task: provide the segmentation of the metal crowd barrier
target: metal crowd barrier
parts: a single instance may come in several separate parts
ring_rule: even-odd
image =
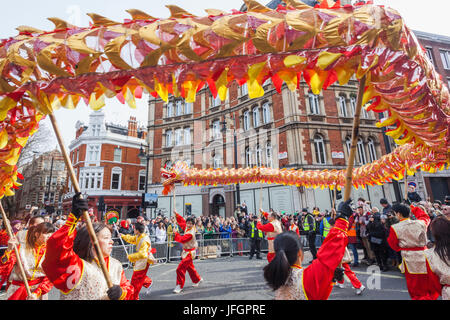
[[[201,259],[216,258],[237,255],[244,255],[250,253],[251,243],[251,238],[228,238],[222,237],[227,233],[215,233],[211,234],[197,233],[196,237],[198,245],[196,253],[197,258]],[[153,255],[159,263],[164,263],[180,261],[182,252],[182,244],[172,240],[174,238],[169,234],[165,242],[156,242],[156,236],[150,236],[153,248],[157,251]],[[111,255],[122,263],[125,268],[133,268],[127,259],[127,255],[135,252],[135,246],[127,243],[123,246],[118,238],[113,238],[115,244]],[[268,253],[268,242],[266,238],[261,239],[261,252]],[[305,250],[309,250],[307,236],[301,234],[300,238]],[[322,242],[322,236],[316,235],[316,248],[318,249]]]

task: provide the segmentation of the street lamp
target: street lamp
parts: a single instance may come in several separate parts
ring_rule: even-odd
[[[145,194],[147,194],[148,190],[148,183],[149,165],[149,161],[151,156],[149,150],[149,145],[145,145],[143,146],[141,143],[140,151],[138,157],[141,159],[146,159],[146,166],[145,185],[145,192],[142,197],[142,201],[141,208],[142,206],[142,211],[146,213],[146,209]],[[146,151],[144,151],[144,147],[148,150]]]

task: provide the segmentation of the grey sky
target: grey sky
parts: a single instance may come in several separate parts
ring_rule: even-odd
[[[46,30],[51,30],[54,25],[46,17],[58,17],[79,26],[88,26],[90,20],[85,13],[94,12],[119,22],[130,17],[124,10],[133,8],[142,10],[153,16],[163,18],[169,17],[169,10],[164,6],[170,4],[177,5],[194,14],[202,16],[206,14],[203,9],[212,8],[220,9],[228,12],[232,9],[238,9],[243,4],[243,0],[161,0],[157,1],[147,0],[72,0],[68,1],[42,0],[16,0],[8,2],[7,7],[0,11],[0,38],[6,38],[17,34],[15,28],[21,25],[27,25]],[[425,1],[413,0],[375,0],[375,4],[389,5],[399,11],[406,23],[411,29],[450,36],[450,25],[448,17],[450,6],[450,1],[429,0]],[[106,121],[125,124],[131,115],[136,116],[142,125],[146,125],[147,114],[146,99],[138,100],[138,110],[133,110],[114,99],[108,101],[103,110],[106,114]],[[82,104],[75,110],[59,110],[55,113],[60,125],[66,145],[75,137],[75,123],[79,120],[87,122],[90,109]],[[259,0],[264,4],[270,0]]]

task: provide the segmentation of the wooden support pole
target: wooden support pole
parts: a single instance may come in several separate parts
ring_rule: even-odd
[[[408,166],[407,162],[405,162],[405,166],[404,183],[404,201],[407,201],[408,199],[408,188],[407,184],[408,170]]]
[[[81,192],[81,190],[74,170],[68,153],[63,140],[54,114],[50,114],[49,116],[63,156],[65,164],[67,169],[73,186],[76,193]],[[113,284],[105,263],[103,255],[101,251],[99,243],[97,237],[93,228],[91,220],[87,211],[84,211],[83,215],[87,228],[88,232],[96,254],[101,268],[107,283],[109,289],[114,285]]]
[[[346,174],[345,188],[344,195],[344,201],[350,200],[352,186],[353,170],[357,149],[357,142],[359,134],[360,121],[360,117],[362,108],[362,101],[365,88],[366,80],[366,74],[360,80],[357,100],[357,104],[354,117],[352,135],[352,139],[349,158],[348,163]]]
[[[16,264],[19,268],[20,277],[21,276],[25,286],[27,293],[28,297],[31,297],[31,291],[25,272],[19,251],[16,245],[13,246],[16,257]],[[9,237],[9,239],[14,239],[15,237],[12,231],[10,223],[8,218],[7,217],[1,202],[0,200],[0,209],[6,230]]]

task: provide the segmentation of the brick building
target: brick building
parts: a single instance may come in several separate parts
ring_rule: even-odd
[[[45,207],[49,206],[53,207],[56,213],[62,212],[62,201],[65,190],[67,173],[64,161],[62,155],[58,149],[45,153],[35,158],[22,169],[22,175],[24,176],[23,185],[17,192],[17,203],[19,207],[18,213],[28,213],[31,207],[38,207],[41,211],[45,211]]]
[[[141,146],[146,143],[146,129],[139,127],[135,117],[130,117],[127,127],[114,124],[106,123],[104,113],[100,111],[90,113],[89,124],[85,125],[79,121],[76,125],[76,139],[69,144],[70,156],[82,193],[88,196],[90,206],[94,209],[95,214],[100,218],[98,211],[98,204],[100,197],[104,198],[107,209],[117,209],[121,214],[121,218],[135,218],[139,213],[143,191],[145,187],[145,161],[141,162],[138,156]],[[67,186],[69,191],[64,198],[64,208],[67,212],[71,206],[71,199],[75,193],[71,182],[68,178]]]
[[[426,50],[428,56],[433,63],[435,70],[442,76],[442,80],[450,87],[450,37],[418,31],[414,31],[414,33],[422,45]],[[425,172],[416,174],[416,180],[425,187],[423,189],[425,195],[431,199],[431,201],[438,200],[443,201],[446,195],[450,195],[450,170],[446,169],[432,174]]]

